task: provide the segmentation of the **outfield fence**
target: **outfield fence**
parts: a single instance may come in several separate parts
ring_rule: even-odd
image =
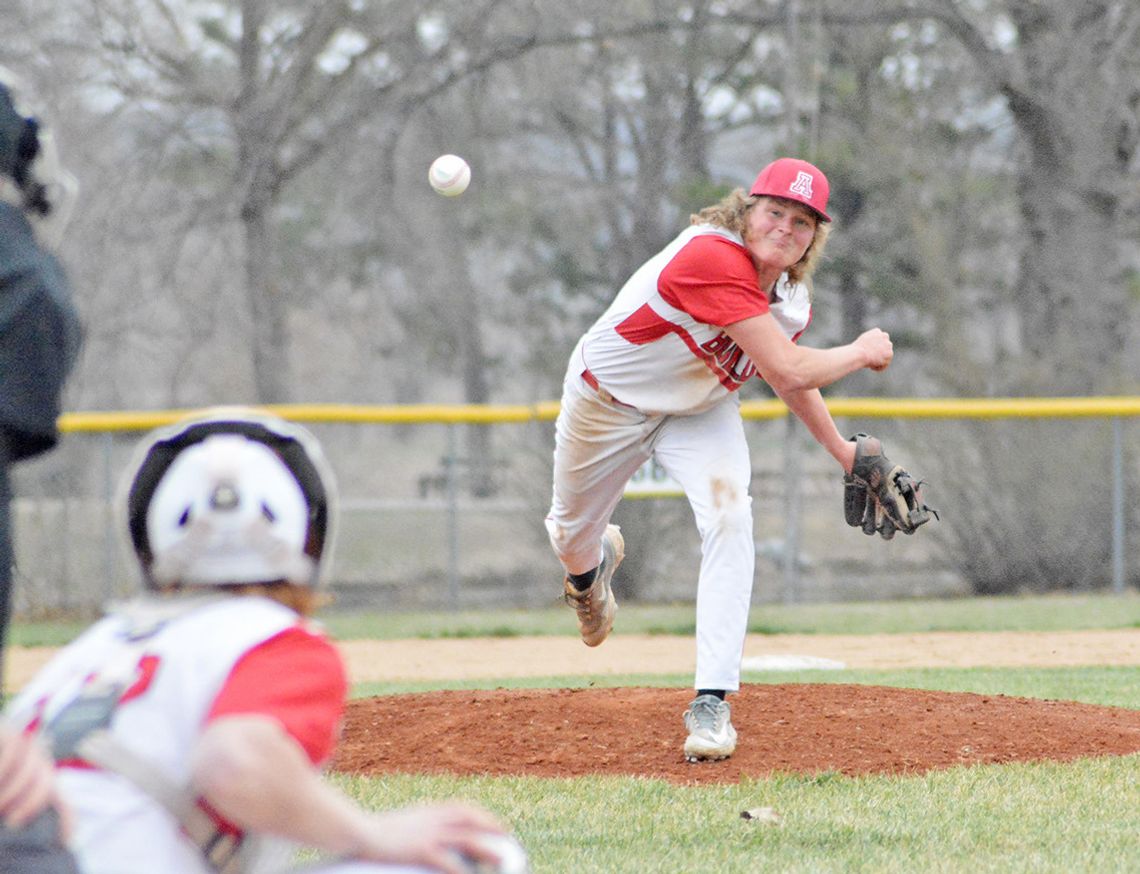
[[[977,584],[964,579],[961,528],[966,512],[989,511],[999,526],[1025,513],[1038,514],[1049,531],[1051,507],[1065,519],[1026,551],[1062,555],[1093,535],[1110,531],[1105,549],[1082,560],[1084,586],[1103,585],[1120,594],[1131,585],[1126,541],[1139,523],[1128,491],[1139,479],[1135,434],[1140,396],[1077,398],[923,399],[831,398],[826,402],[843,430],[873,430],[888,441],[888,451],[918,473],[941,467],[927,498],[948,501],[942,522],[886,545],[843,527],[836,468],[777,400],[748,400],[740,404],[754,455],[758,601],[834,600],[967,593]],[[542,523],[549,500],[550,459],[557,402],[528,405],[274,405],[266,409],[313,428],[326,447],[341,487],[341,522],[332,581],[337,598],[346,608],[388,605],[396,608],[531,607],[555,603],[561,589]],[[18,615],[35,616],[93,612],[105,601],[130,594],[137,585],[122,545],[114,509],[117,485],[140,434],[194,412],[181,410],[72,413],[61,416],[62,445],[44,458],[18,466],[14,476]],[[670,489],[645,488],[632,486],[617,518],[635,543],[626,562],[627,598],[663,601],[693,597],[698,545],[686,504]],[[959,474],[1000,455],[1012,478],[1010,509],[981,506],[995,497],[981,494]],[[1067,508],[1084,482],[1098,490],[1093,513]],[[1059,486],[1043,477],[1057,469]],[[964,430],[947,436],[950,421]],[[998,561],[994,574],[1011,573]]]

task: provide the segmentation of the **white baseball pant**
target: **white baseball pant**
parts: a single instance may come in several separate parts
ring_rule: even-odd
[[[737,691],[754,574],[755,552],[750,494],[751,460],[735,393],[707,411],[691,415],[651,415],[602,397],[579,377],[571,376],[565,383],[556,430],[552,504],[546,523],[552,547],[567,573],[583,573],[599,565],[601,539],[629,479],[651,455],[683,489],[693,511],[702,543],[696,603],[696,688]]]

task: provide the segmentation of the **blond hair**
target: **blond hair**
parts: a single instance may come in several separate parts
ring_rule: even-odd
[[[748,215],[757,204],[769,197],[778,201],[783,198],[767,196],[753,196],[746,193],[743,188],[737,188],[724,197],[721,201],[690,216],[690,224],[707,224],[726,229],[747,240]],[[804,283],[810,285],[809,279],[820,262],[831,228],[830,223],[817,219],[813,240],[799,261],[787,269],[789,280],[793,283]]]
[[[331,603],[331,597],[312,588],[282,581],[257,584],[242,584],[224,587],[227,593],[238,595],[259,595],[278,602],[304,617],[310,617],[319,609]]]
[[[303,617],[311,617],[320,609],[331,603],[333,598],[329,595],[309,587],[280,580],[266,583],[242,583],[226,585],[190,585],[174,584],[160,588],[159,592],[164,595],[175,596],[195,593],[218,592],[238,597],[259,596],[273,600],[292,610]]]

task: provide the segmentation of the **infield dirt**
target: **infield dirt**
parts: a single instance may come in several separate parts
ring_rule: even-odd
[[[431,692],[357,699],[349,702],[344,739],[333,768],[347,772],[373,774],[389,772],[569,776],[597,773],[655,777],[681,783],[733,782],[774,772],[913,773],[959,765],[1140,753],[1140,711],[1069,702],[819,682],[795,684],[747,683],[730,699],[740,740],[736,754],[726,761],[693,765],[682,760],[682,714],[693,694],[689,688],[590,688],[598,676],[641,674],[690,674],[694,666],[692,637],[616,635],[594,650],[574,638],[548,637],[342,642],[352,682],[476,680],[558,676],[576,681],[577,688]],[[846,668],[1140,666],[1140,630],[1105,631],[891,634],[862,636],[752,635],[745,645],[745,659],[807,657],[841,663]],[[50,655],[52,650],[15,648],[7,654],[7,688],[18,688]]]
[[[864,774],[911,773],[962,765],[1140,753],[1140,711],[1068,702],[829,683],[782,685],[747,683],[730,699],[740,740],[736,755],[725,761],[695,765],[684,762],[682,715],[693,695],[689,688],[590,688],[591,679],[603,675],[691,673],[694,646],[691,638],[616,635],[594,650],[571,638],[517,638],[399,642],[349,642],[344,647],[353,679],[463,679],[559,676],[581,677],[580,688],[436,692],[358,699],[349,703],[344,741],[333,766],[340,771],[370,774],[390,772],[545,776],[632,775],[686,783],[734,782],[775,772]],[[749,636],[744,658],[805,656],[839,662],[848,668],[997,667],[1140,665],[1140,631],[996,633],[946,633],[828,637],[811,635]]]

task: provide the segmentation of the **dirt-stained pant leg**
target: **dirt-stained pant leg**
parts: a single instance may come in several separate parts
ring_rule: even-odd
[[[668,418],[654,447],[657,460],[683,488],[693,510],[701,541],[701,561],[697,590],[696,629],[697,660],[694,687],[738,691],[754,574],[755,552],[751,498],[749,494],[751,461],[736,396],[732,396],[703,414]]]
[[[603,401],[577,376],[566,381],[556,426],[552,505],[545,522],[553,550],[568,573],[583,573],[597,567],[601,554],[601,538],[629,479],[650,456],[654,431],[661,425],[662,417],[648,417],[634,409]]]

